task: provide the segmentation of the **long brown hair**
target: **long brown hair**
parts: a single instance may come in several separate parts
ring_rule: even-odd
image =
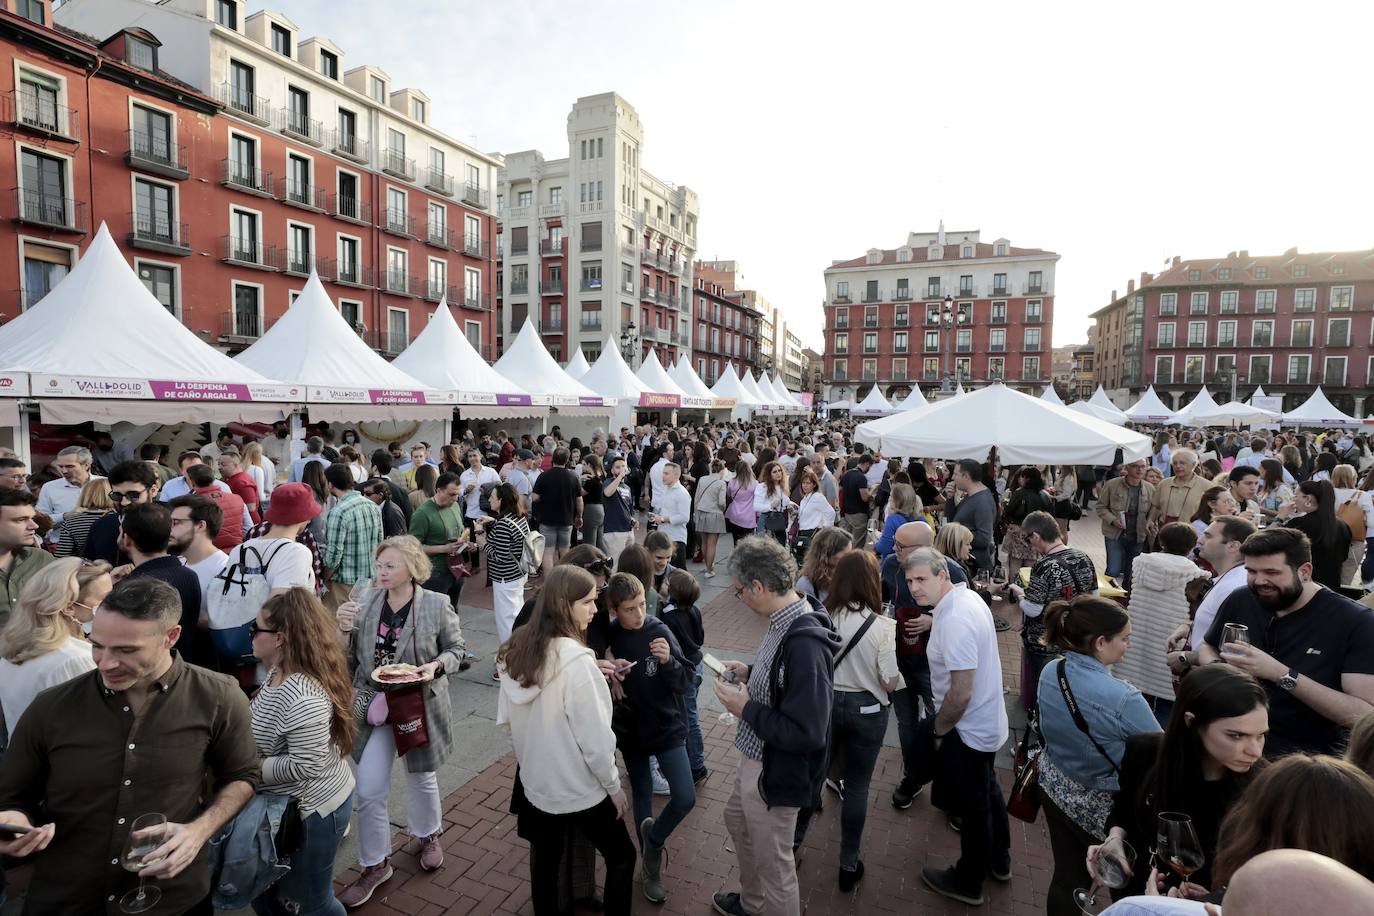
[[[310,590],[297,587],[268,599],[262,607],[269,626],[284,636],[282,647],[282,667],[293,673],[301,673],[314,680],[323,689],[331,704],[330,729],[331,739],[341,756],[350,756],[353,750],[356,725],[352,710],[353,692],[344,651],[338,639],[337,624],[333,616]]]
[[[766,494],[770,498],[779,493],[786,496],[789,491],[786,468],[777,461],[770,460],[762,466],[758,481],[765,487]],[[772,478],[774,467],[782,471],[782,484],[776,484]]]
[[[811,540],[800,574],[807,577],[816,591],[817,597],[822,593],[828,593],[834,574],[834,560],[846,550],[852,547],[853,539],[849,533],[835,526],[820,528]]]
[[[865,610],[881,614],[882,602],[879,569],[875,555],[869,551],[850,549],[840,554],[835,563],[831,586],[825,603],[828,611],[833,615],[849,612],[861,613]]]
[[[572,605],[596,590],[596,581],[590,573],[579,567],[563,564],[552,568],[536,600],[529,623],[516,629],[498,652],[498,664],[524,688],[542,684],[544,670],[549,657],[549,648],[555,638],[564,637],[585,643],[584,629],[573,619]]]
[[[1271,764],[1256,777],[1221,823],[1212,886],[1225,887],[1239,868],[1262,851],[1283,848],[1301,849],[1330,857],[1368,878],[1374,878],[1374,781],[1353,764],[1335,757],[1294,753]]]

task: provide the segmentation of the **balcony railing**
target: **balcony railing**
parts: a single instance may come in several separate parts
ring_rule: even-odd
[[[562,201],[539,204],[538,211],[539,218],[560,218],[564,216],[566,212],[566,206]]]
[[[943,298],[944,294],[944,290],[940,286],[930,287],[928,286],[923,296],[926,299],[936,299]]]
[[[221,161],[221,184],[261,196],[272,197],[273,177],[272,173],[234,159],[230,158]]]
[[[420,286],[416,277],[401,270],[388,269],[384,278],[384,291],[400,295],[415,295]]]
[[[236,114],[265,125],[269,124],[271,119],[271,108],[267,97],[254,94],[242,87],[238,87],[229,82],[222,82],[216,87],[215,98]]]
[[[367,288],[375,287],[375,276],[372,268],[353,261],[347,261],[339,259],[334,259],[328,262],[327,274],[335,282],[346,285]]]
[[[134,211],[131,215],[131,231],[128,241],[131,246],[180,256],[190,255],[189,231],[188,224],[175,222],[160,215]]]
[[[849,294],[836,294],[833,298],[832,302],[839,304],[850,304],[851,299]]]
[[[261,243],[255,239],[227,235],[220,238],[220,259],[233,264],[267,270],[278,270],[276,248]]]
[[[1040,313],[1027,313],[1024,320],[1026,324],[1039,324],[1043,323],[1043,315]]]
[[[1007,317],[1004,311],[1000,313],[994,310],[990,319],[990,323],[995,324],[1007,324]]]
[[[1031,295],[1040,295],[1045,293],[1045,287],[1041,284],[1027,284],[1023,290],[1024,294]]]
[[[274,121],[274,126],[278,131],[315,146],[321,146],[324,142],[324,127],[322,121],[311,118],[307,115],[287,107],[278,109]]]
[[[584,292],[600,292],[603,288],[603,280],[599,277],[582,277],[580,284],[580,290]]]
[[[465,234],[463,241],[462,253],[467,256],[477,258],[487,258],[489,249],[487,242],[479,236],[470,234]]]
[[[522,281],[512,280],[510,288],[511,295],[523,295],[528,293],[528,287],[529,285],[527,280]]]
[[[444,223],[427,220],[425,236],[426,243],[437,247],[448,249],[453,248],[455,233]]]
[[[360,163],[366,164],[369,160],[370,150],[370,142],[359,138],[355,133],[335,129],[327,132],[324,137],[324,145],[336,154]]]
[[[325,189],[306,183],[287,178],[281,178],[278,183],[278,195],[285,204],[323,213],[327,209],[329,196]]]
[[[878,318],[875,316],[865,316],[864,321],[864,327],[869,328],[877,328],[879,324]]]
[[[994,284],[991,289],[990,294],[993,296],[1004,296],[1008,294],[1008,289],[1005,284],[1001,285]]]
[[[909,287],[898,287],[893,294],[893,301],[907,301],[912,299],[912,294]]]
[[[442,171],[429,166],[425,171],[424,186],[428,189],[440,194],[451,197],[455,195],[455,179]]]
[[[547,238],[540,241],[540,254],[546,256],[561,256],[564,252],[564,239],[557,239]]]
[[[540,334],[561,334],[564,327],[562,316],[559,317],[551,317],[540,324]]]
[[[264,330],[262,319],[255,309],[251,312],[231,309],[221,314],[219,338],[221,342],[247,344],[261,337]]]
[[[9,107],[12,113],[10,120],[21,128],[45,135],[76,142],[80,139],[80,123],[78,110],[57,104],[55,100],[21,88],[5,94],[9,101]]]
[[[414,218],[406,213],[388,208],[382,212],[378,227],[390,233],[415,239],[416,231],[416,222]]]
[[[356,198],[337,194],[329,195],[327,206],[329,212],[337,217],[354,222],[364,224],[370,224],[372,220],[372,205]]]
[[[870,292],[866,291],[863,295],[862,302],[867,303],[875,303],[881,301],[881,293],[877,290]]]
[[[580,244],[580,250],[586,252],[594,252],[602,250],[602,239],[589,239],[583,238]]]
[[[580,318],[580,326],[582,331],[600,331],[602,327],[602,318],[600,312],[583,312]]]
[[[550,295],[561,294],[563,291],[563,283],[561,278],[549,278],[542,281],[540,287],[542,295]]]
[[[433,278],[429,278],[426,284],[424,298],[429,301],[437,302],[444,300],[451,304],[456,304],[458,300],[458,289],[456,285],[445,282],[438,282]]]
[[[487,209],[489,205],[489,192],[472,183],[464,183],[462,197],[463,202],[472,206],[483,209]]]
[[[509,248],[509,252],[512,256],[519,255],[524,255],[528,253],[529,247],[528,239],[521,241],[517,241],[512,237]]]
[[[328,259],[314,257],[310,249],[298,249],[287,247],[282,267],[285,273],[303,276],[308,276],[313,269],[320,274],[322,279],[326,279],[331,265]]]
[[[33,189],[15,188],[13,192],[15,200],[17,221],[58,231],[77,233],[86,233],[88,228],[86,203],[69,198],[52,195]]]
[[[185,180],[189,175],[185,145],[172,144],[167,135],[155,135],[139,130],[128,130],[128,146],[125,162],[132,167],[177,180]]]
[[[382,152],[380,164],[383,172],[408,181],[413,181],[415,176],[415,161],[396,150],[388,149]]]
[[[465,292],[462,302],[463,307],[467,309],[485,311],[490,311],[491,307],[490,292],[485,292],[475,293]]]
[[[894,324],[899,327],[906,327],[910,324],[908,312],[897,311],[894,315]]]

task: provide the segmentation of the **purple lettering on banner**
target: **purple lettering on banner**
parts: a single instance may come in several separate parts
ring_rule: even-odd
[[[496,399],[498,405],[507,406],[529,406],[532,398],[528,395],[509,395],[497,394]]]
[[[369,398],[372,403],[383,404],[425,404],[426,402],[423,392],[397,389],[369,389]]]
[[[578,400],[579,406],[603,406],[603,399],[599,397],[593,397],[579,396]]]
[[[201,400],[246,401],[252,400],[248,385],[224,383],[188,381],[171,381],[149,380],[149,385],[156,400]]]

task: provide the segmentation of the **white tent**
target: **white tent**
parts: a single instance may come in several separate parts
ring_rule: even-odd
[[[1163,403],[1151,385],[1136,403],[1125,411],[1126,417],[1132,422],[1157,424],[1166,422],[1173,415],[1174,411]]]
[[[1319,427],[1352,426],[1360,425],[1360,421],[1336,408],[1318,386],[1308,400],[1294,410],[1283,414],[1280,418],[1280,422],[1286,425]]]
[[[1058,394],[1053,384],[1049,384],[1045,389],[1040,396],[1042,400],[1052,404],[1063,405],[1062,399]]]
[[[565,372],[574,379],[579,380],[586,374],[590,367],[581,348],[579,347],[575,349],[573,357],[569,360],[564,368]]]
[[[1062,406],[1066,409],[1082,415],[1092,417],[1116,425],[1122,425],[1109,412],[1088,401],[1077,401],[1067,405],[1056,405]]]
[[[772,398],[764,394],[759,388],[751,372],[745,368],[739,375],[740,384],[758,406],[769,408],[775,406]]]
[[[277,377],[240,364],[204,342],[157,301],[136,276],[103,223],[73,270],[40,301],[0,327],[0,394],[19,398],[30,393],[38,400],[45,423],[107,422],[162,423],[275,419],[283,416],[284,401],[305,399],[301,393],[271,380]],[[0,425],[18,425],[17,401],[8,400]],[[278,402],[253,407],[248,401]]]
[[[1231,401],[1212,410],[1195,412],[1192,422],[1204,426],[1228,426],[1262,424],[1269,423],[1278,418],[1279,412],[1256,407],[1237,401]]]
[[[793,413],[796,409],[796,405],[784,392],[780,393],[770,377],[766,372],[761,372],[757,379],[756,384],[760,391],[770,402],[777,413]]]
[[[919,385],[913,384],[911,391],[897,406],[900,411],[907,411],[927,406],[929,403],[920,390]]]
[[[1251,396],[1250,403],[1254,403],[1255,399],[1267,397],[1262,388],[1262,386],[1257,386]]]
[[[962,381],[960,378],[956,383],[956,388],[953,397],[959,397],[963,396],[966,392],[962,385]]]
[[[1201,414],[1205,414],[1215,411],[1219,405],[1215,401],[1205,386],[1204,386],[1193,400],[1181,410],[1174,413],[1166,423],[1170,425],[1187,425],[1196,423],[1195,417]]]
[[[856,430],[857,440],[882,451],[883,455],[985,460],[994,445],[1003,464],[1038,463],[1109,465],[1119,448],[1127,462],[1151,455],[1151,441],[1139,433],[1060,407],[996,382],[959,398],[939,400],[922,409],[859,425]]]
[[[533,395],[550,399],[558,412],[571,416],[609,415],[611,405],[606,404],[605,398],[571,377],[554,361],[540,339],[539,332],[532,321],[526,321],[517,335],[493,367],[500,374],[511,379],[519,379],[522,387]]]
[[[464,419],[547,416],[548,407],[532,405],[530,394],[497,372],[484,360],[459,328],[445,299],[441,301],[423,330],[391,364],[430,388],[455,391]]]
[[[1106,395],[1103,388],[1100,384],[1091,397],[1089,402],[1098,410],[1098,414],[1111,422],[1122,424],[1128,421],[1128,417]]]
[[[688,358],[684,355],[679,357],[678,362],[667,370],[668,374],[679,387],[688,394],[700,397],[713,398],[712,391],[704,382],[691,366]]]
[[[301,292],[284,314],[251,346],[234,358],[237,362],[261,373],[271,372],[289,383],[305,386],[312,420],[356,421],[360,420],[451,419],[455,396],[429,388],[379,355],[356,334],[330,299],[314,272]]]
[[[641,362],[641,366],[636,375],[639,381],[645,385],[645,390],[659,394],[683,396],[687,393],[670,377],[658,359],[655,349],[651,348]]]
[[[651,390],[627,365],[613,339],[607,341],[597,360],[579,380],[581,384],[606,397],[616,399],[616,408],[610,412],[612,427],[633,425],[641,395]]]
[[[711,389],[713,396],[734,400],[735,405],[731,410],[731,420],[747,419],[760,405],[755,396],[744,387],[732,364],[727,363],[724,371]]]
[[[775,390],[782,396],[785,402],[798,408],[802,411],[807,410],[806,406],[799,397],[788,389],[784,381],[779,373],[775,371],[771,381]]]
[[[878,386],[874,385],[863,399],[849,409],[852,416],[864,416],[883,415],[892,413],[894,409],[884,396]]]

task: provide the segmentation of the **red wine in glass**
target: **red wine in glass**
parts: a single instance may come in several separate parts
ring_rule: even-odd
[[[1154,867],[1164,878],[1167,887],[1177,887],[1202,867],[1206,860],[1191,819],[1188,815],[1177,812],[1162,812],[1158,815]]]

